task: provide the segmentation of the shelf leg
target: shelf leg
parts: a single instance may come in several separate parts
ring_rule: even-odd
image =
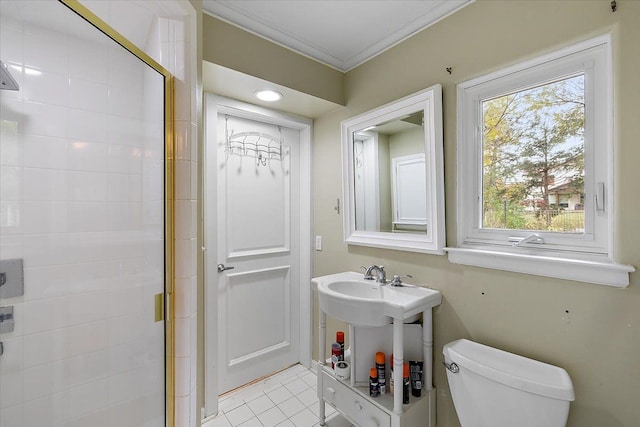
[[[356,378],[355,369],[356,351],[354,327],[350,323],[349,328],[349,336],[351,353],[350,366],[350,385],[355,388],[355,376]]]
[[[425,388],[427,392],[433,389],[433,341],[432,318],[432,309],[428,309],[423,312],[423,355],[424,359],[423,368],[423,388]]]
[[[400,415],[403,413],[403,365],[404,361],[403,346],[403,320],[398,318],[394,318],[393,325],[393,339],[394,375],[394,402],[393,413]]]
[[[323,377],[323,366],[325,365],[326,355],[326,313],[321,310],[319,312],[319,354],[317,378],[318,378],[318,385],[317,390],[319,401],[319,417],[320,425],[325,425],[325,402],[322,395],[323,393],[323,385],[322,381]]]

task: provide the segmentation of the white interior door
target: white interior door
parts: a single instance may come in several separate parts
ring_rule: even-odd
[[[228,269],[217,272],[218,294],[218,342],[219,392],[223,393],[299,361],[300,307],[299,235],[299,149],[300,131],[254,120],[218,113],[217,184],[217,262]]]
[[[392,159],[392,171],[393,205],[394,209],[393,216],[394,228],[399,229],[406,226],[426,226],[427,222],[427,213],[426,200],[423,196],[426,192],[426,179],[425,158],[424,154],[416,154]]]

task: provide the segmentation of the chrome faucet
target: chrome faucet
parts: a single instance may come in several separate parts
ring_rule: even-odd
[[[375,278],[372,273],[373,269],[378,267],[376,265],[372,265],[368,267],[362,266],[360,267],[365,270],[364,277],[365,280],[371,280],[375,279]]]
[[[370,265],[372,266],[366,267],[362,266],[361,268],[365,269],[364,278],[366,280],[373,280],[375,279],[377,283],[382,284],[387,283],[386,276],[386,271],[384,270],[384,266]],[[374,277],[373,274],[374,270],[376,272],[376,276]]]

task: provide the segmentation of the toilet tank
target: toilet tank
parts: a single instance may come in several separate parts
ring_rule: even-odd
[[[569,412],[569,402],[575,399],[572,383],[568,374],[564,369],[467,340],[462,339],[450,343],[444,346],[443,352],[447,369],[447,376],[456,411],[462,427],[565,427]],[[452,372],[457,367],[458,373]]]

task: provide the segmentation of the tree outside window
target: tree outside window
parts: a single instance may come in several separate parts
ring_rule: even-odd
[[[577,233],[584,233],[584,135],[585,124],[584,73],[535,87],[482,101],[482,145],[483,161],[482,204],[482,228],[551,231]]]

